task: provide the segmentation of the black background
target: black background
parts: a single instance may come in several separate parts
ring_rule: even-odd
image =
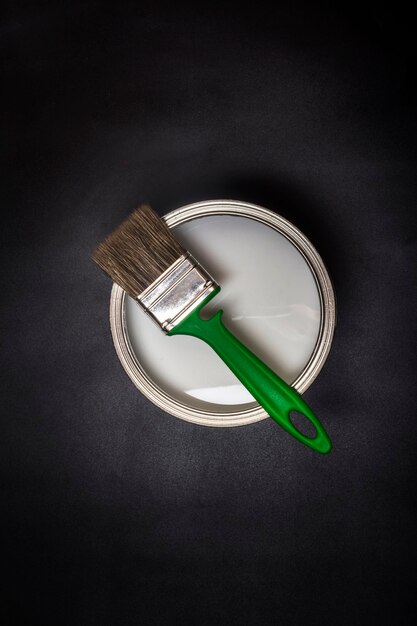
[[[415,111],[415,45],[411,17],[399,6],[335,4],[333,8],[294,3],[227,7],[208,3],[185,6],[152,3],[10,3],[1,25],[3,93],[2,274],[3,281],[1,329],[2,385],[3,566],[6,579],[3,622],[47,625],[214,624],[409,624],[413,588],[415,401]],[[334,282],[338,303],[338,327],[329,360],[306,396],[330,432],[335,450],[324,458],[291,439],[270,420],[237,429],[211,429],[190,424],[163,413],[137,391],[123,371],[113,350],[108,321],[109,282],[89,261],[92,248],[139,203],[147,200],[162,214],[189,202],[220,197],[246,200],[266,206],[290,220],[308,236],[323,257]]]

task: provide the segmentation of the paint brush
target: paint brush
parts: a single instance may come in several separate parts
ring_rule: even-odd
[[[297,391],[285,382],[235,337],[223,324],[221,309],[209,319],[203,319],[200,315],[201,309],[220,291],[220,287],[209,274],[175,238],[165,222],[153,209],[146,205],[135,210],[96,250],[93,258],[100,268],[132,297],[160,327],[168,335],[189,335],[201,339],[212,348],[270,416],[296,439],[320,453],[328,453],[331,449],[330,439],[319,420]],[[291,411],[302,414],[315,427],[315,437],[308,437],[298,430],[290,418]]]

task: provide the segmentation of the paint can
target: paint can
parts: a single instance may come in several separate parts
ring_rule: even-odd
[[[329,275],[320,256],[308,239],[291,223],[272,211],[250,203],[230,200],[212,200],[192,204],[176,209],[163,218],[184,247],[190,251],[221,286],[221,291],[202,311],[210,315],[220,308],[224,310],[223,319],[228,328],[270,367],[301,393],[310,386],[321,370],[330,350],[336,322],[335,295]],[[110,304],[110,325],[116,352],[127,374],[140,391],[163,410],[181,419],[207,426],[240,426],[264,419],[268,416],[219,358],[205,343],[193,337],[165,335],[133,300],[119,286],[113,285]]]

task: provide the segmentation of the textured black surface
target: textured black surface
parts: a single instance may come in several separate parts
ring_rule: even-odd
[[[10,4],[1,26],[3,54],[3,152],[6,158],[2,192],[1,250],[3,287],[1,313],[2,397],[1,457],[4,542],[2,561],[7,580],[2,610],[3,624],[137,625],[409,624],[408,607],[413,590],[415,402],[416,212],[414,52],[411,18],[396,5],[388,12],[377,5],[320,10],[289,3],[270,12],[257,2],[251,9],[218,8],[208,3],[188,9],[151,3],[36,3]],[[161,214],[191,201],[223,197],[252,201],[279,212],[306,233],[322,255],[333,278],[338,300],[338,327],[330,359],[306,397],[324,421],[335,445],[330,457],[320,457],[286,435],[270,420],[237,429],[211,429],[188,424],[163,413],[138,393],[121,368],[112,346],[108,321],[109,282],[88,259],[93,247],[140,202],[149,201]]]

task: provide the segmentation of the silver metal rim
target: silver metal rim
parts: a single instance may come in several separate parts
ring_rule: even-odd
[[[330,350],[336,322],[336,309],[334,292],[330,278],[321,258],[308,239],[293,225],[282,217],[267,209],[250,203],[230,200],[212,200],[192,204],[176,209],[163,217],[170,228],[198,217],[220,214],[241,216],[253,219],[275,229],[292,243],[304,257],[309,266],[316,281],[320,298],[321,316],[319,335],[312,356],[301,374],[291,385],[302,394],[312,383],[322,368]],[[110,307],[110,323],[113,340],[117,354],[125,371],[138,389],[155,404],[167,412],[178,418],[205,426],[226,427],[246,425],[265,419],[268,415],[260,406],[255,404],[244,410],[233,412],[226,412],[202,410],[189,406],[173,398],[151,380],[134,354],[129,342],[126,326],[124,301],[127,293],[115,283],[111,292]]]

